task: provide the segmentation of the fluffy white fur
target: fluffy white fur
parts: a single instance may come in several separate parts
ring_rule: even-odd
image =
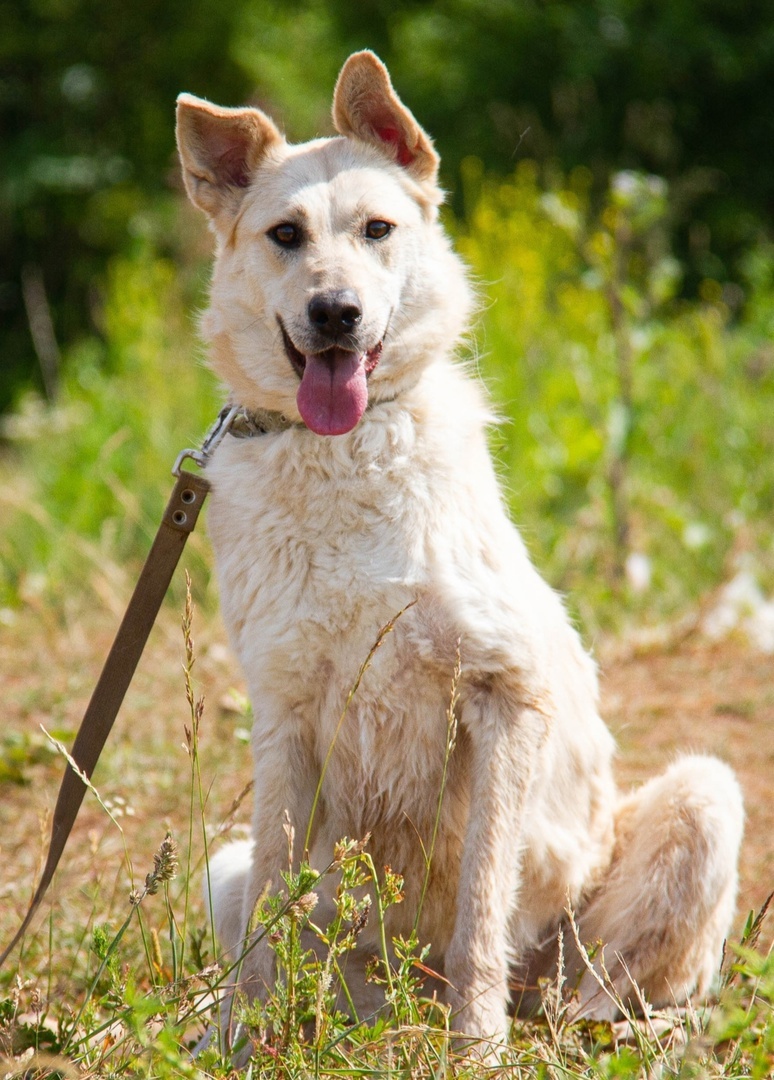
[[[371,53],[358,53],[345,64],[335,92],[334,119],[341,136],[292,146],[258,109],[225,110],[184,94],[179,101],[178,138],[188,194],[210,217],[217,245],[210,304],[202,323],[214,367],[239,405],[283,413],[295,426],[251,439],[225,438],[207,471],[213,486],[209,519],[227,627],[246,676],[254,711],[255,804],[252,842],[225,847],[212,862],[213,913],[224,952],[239,954],[256,898],[287,864],[286,811],[303,837],[320,773],[348,692],[381,626],[413,600],[365,674],[334,747],[312,833],[312,864],[325,865],[337,840],[369,834],[374,861],[405,874],[406,901],[388,912],[390,936],[411,931],[424,873],[422,843],[429,845],[438,802],[452,677],[458,641],[462,660],[457,745],[451,760],[429,888],[421,916],[421,938],[432,943],[432,965],[445,973],[456,1028],[474,1038],[501,1040],[507,1035],[510,974],[531,983],[554,962],[552,947],[569,896],[585,939],[606,941],[606,962],[624,996],[631,985],[618,957],[656,1005],[708,988],[733,913],[743,812],[737,781],[723,763],[689,756],[632,795],[618,796],[610,769],[614,742],[598,713],[596,672],[557,596],[536,573],[503,505],[484,437],[490,416],[482,389],[453,358],[472,305],[466,274],[437,221],[437,159],[430,140],[395,95],[384,67]],[[354,289],[363,309],[352,348],[382,351],[368,382],[369,408],[350,433],[326,438],[303,426],[296,401],[299,385],[277,318],[301,352],[315,344],[307,313],[310,296]],[[260,941],[246,956],[241,975],[250,994],[272,983],[272,952]],[[607,1016],[611,1007],[578,961],[577,1011]],[[300,245],[283,250],[269,230],[288,221],[300,230]],[[395,226],[384,240],[367,239],[364,229],[375,220]],[[365,928],[360,953],[376,952],[375,928]],[[374,988],[353,986],[356,1002],[370,1008]]]

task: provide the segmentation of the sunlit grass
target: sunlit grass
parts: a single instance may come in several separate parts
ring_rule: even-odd
[[[246,1077],[464,1077],[473,1080],[500,1074],[527,1080],[614,1078],[629,1080],[689,1077],[766,1080],[774,1063],[774,955],[760,946],[765,914],[750,915],[739,944],[728,943],[718,998],[708,1006],[655,1013],[643,1020],[569,1023],[567,989],[560,978],[543,986],[544,1011],[534,1019],[514,1019],[509,1042],[484,1064],[477,1046],[455,1039],[454,1016],[426,983],[428,944],[418,939],[388,941],[385,929],[386,910],[403,900],[401,877],[373,863],[364,838],[341,841],[329,866],[313,868],[292,858],[300,838],[288,827],[288,867],[280,894],[260,898],[252,928],[271,943],[277,962],[277,984],[265,1001],[248,1004],[240,995],[219,1023],[216,997],[240,969],[238,961],[218,962],[211,930],[203,913],[199,886],[210,845],[222,834],[224,822],[209,817],[210,755],[200,757],[200,740],[211,726],[196,679],[192,603],[188,597],[183,623],[183,671],[178,675],[183,748],[170,763],[177,778],[177,811],[171,824],[158,819],[146,798],[142,832],[129,844],[108,798],[93,800],[110,830],[122,833],[116,864],[124,864],[119,889],[94,891],[83,881],[47,926],[0,973],[0,1063],[4,1076],[195,1077],[200,1079],[233,1077],[238,1062]],[[381,929],[370,977],[382,987],[385,1004],[376,1014],[357,1015],[346,988],[346,959],[368,919]],[[323,874],[336,877],[335,911],[328,925],[317,925],[315,891]],[[215,1032],[196,1058],[191,1051],[208,1028]],[[14,921],[3,915],[0,926],[5,934]],[[136,847],[147,852],[138,865]],[[448,753],[453,753],[452,721]]]

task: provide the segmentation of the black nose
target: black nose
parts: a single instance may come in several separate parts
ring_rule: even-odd
[[[362,319],[362,309],[359,297],[352,288],[315,294],[308,303],[308,315],[311,323],[319,333],[331,339],[335,339],[350,333],[355,329]]]

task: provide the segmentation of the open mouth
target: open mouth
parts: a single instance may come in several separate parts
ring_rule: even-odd
[[[374,348],[363,353],[359,353],[355,350],[347,350],[338,346],[331,346],[317,353],[309,354],[312,358],[326,358],[335,359],[335,355],[347,357],[354,355],[361,356],[364,361],[366,376],[370,375],[379,362],[384,342],[380,341]],[[277,320],[281,330],[284,346],[290,362],[300,379],[303,379],[307,358],[294,344],[285,328],[281,318],[277,315]]]
[[[304,424],[317,434],[324,435],[344,434],[352,430],[360,420],[368,404],[368,378],[379,362],[383,346],[382,340],[371,349],[363,352],[332,346],[320,352],[304,354],[294,345],[281,320],[277,315],[287,356],[300,381],[297,397],[297,405]]]

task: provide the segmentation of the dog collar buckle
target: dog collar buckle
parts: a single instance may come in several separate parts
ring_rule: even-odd
[[[179,477],[185,460],[190,459],[200,468],[204,468],[212,453],[232,427],[238,417],[245,414],[240,406],[226,405],[220,412],[215,422],[207,433],[199,450],[189,448],[180,452],[174,464],[172,471],[174,476]]]
[[[260,435],[284,431],[300,425],[288,419],[284,414],[267,410],[257,410],[249,412],[239,405],[227,405],[220,412],[217,419],[207,433],[199,450],[188,448],[179,453],[172,470],[174,476],[179,477],[184,461],[189,458],[200,468],[204,468],[213,452],[227,434],[237,438],[252,438]]]

